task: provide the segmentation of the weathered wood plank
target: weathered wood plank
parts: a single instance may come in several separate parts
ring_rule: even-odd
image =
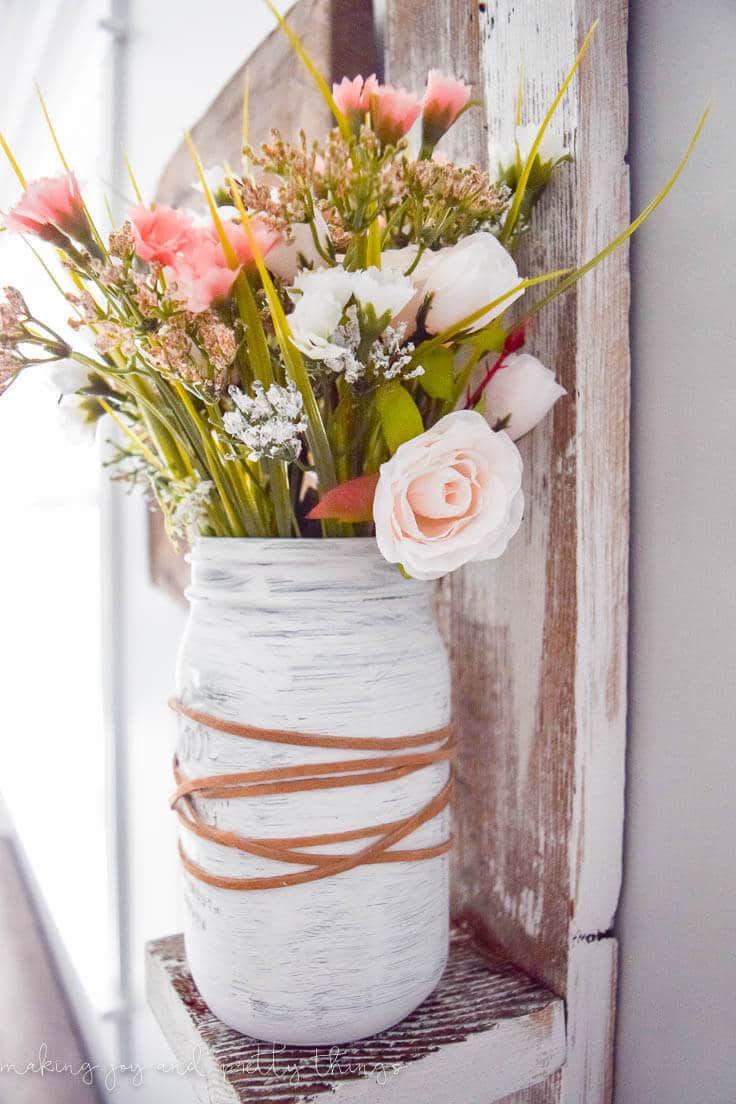
[[[563,1002],[514,967],[481,954],[468,932],[459,928],[453,933],[449,965],[439,988],[414,1014],[392,1029],[358,1043],[322,1050],[273,1046],[245,1037],[227,1028],[211,1014],[198,993],[186,967],[182,937],[176,936],[149,944],[147,956],[148,999],[181,1064],[186,1065],[197,1047],[198,1068],[206,1074],[194,1083],[201,1099],[216,1104],[239,1104],[245,1100],[262,1104],[296,1104],[339,1088],[340,1101],[420,1101],[424,1104],[446,1104],[453,1099],[468,1104],[485,1104],[519,1088],[543,1081],[562,1065],[565,1049]]]
[[[584,981],[595,963],[579,961],[578,943],[610,928],[620,888],[625,709],[628,523],[628,265],[623,249],[535,322],[528,347],[556,370],[570,397],[556,406],[553,418],[520,443],[526,464],[527,511],[523,528],[502,560],[457,572],[442,584],[442,614],[454,661],[456,706],[461,732],[455,903],[526,968],[569,998],[569,1017],[579,1043],[570,1061],[604,1068],[614,1009],[610,988]],[[599,8],[589,0],[504,0],[488,5],[455,0],[386,0],[386,73],[398,82],[420,87],[428,66],[440,65],[475,82],[486,101],[484,125],[468,115],[447,146],[451,155],[487,166],[493,163],[494,150],[511,141],[519,70],[524,65],[524,123],[540,121]],[[522,273],[571,265],[593,254],[628,221],[626,37],[627,5],[616,0],[608,5],[580,75],[564,99],[558,123],[578,158],[545,198],[519,259]],[[572,1072],[559,1092],[588,1104],[608,1099],[610,1087],[604,1075],[581,1096],[581,1074]]]
[[[205,165],[220,164],[225,160],[235,167],[240,164],[243,94],[247,78],[250,83],[250,141],[256,145],[267,138],[272,128],[279,128],[286,137],[295,138],[301,128],[314,135],[323,132],[331,125],[331,117],[312,79],[292,50],[284,34],[277,27],[231,78],[191,131]],[[375,70],[377,62],[374,39],[372,0],[300,0],[287,14],[290,23],[321,70],[331,79]],[[158,202],[177,204],[191,202],[189,183],[193,181],[191,154],[183,142],[175,152],[162,174],[157,193]]]

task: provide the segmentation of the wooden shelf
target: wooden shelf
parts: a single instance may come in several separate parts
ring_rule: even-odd
[[[149,1003],[182,1069],[196,1056],[196,1071],[189,1076],[199,1099],[210,1104],[301,1104],[338,1090],[340,1103],[419,1101],[425,1104],[485,1104],[541,1081],[561,1066],[565,1056],[564,1002],[516,968],[481,951],[464,928],[456,928],[452,934],[449,964],[438,989],[406,1021],[376,1036],[337,1048],[312,1049],[272,1047],[231,1030],[215,1018],[201,998],[188,971],[181,934],[155,941],[147,946],[147,983]]]

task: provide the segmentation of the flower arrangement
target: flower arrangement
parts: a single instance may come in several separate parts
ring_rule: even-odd
[[[147,485],[163,513],[171,539],[375,535],[381,553],[410,576],[430,580],[467,562],[500,556],[523,518],[522,459],[514,441],[531,429],[565,393],[550,370],[524,348],[528,319],[627,238],[664,197],[686,162],[700,128],[669,183],[635,222],[579,269],[520,277],[513,255],[549,182],[571,158],[549,122],[590,41],[590,33],[541,127],[517,127],[515,143],[490,173],[451,162],[437,146],[462,114],[474,106],[467,83],[431,70],[422,96],[361,75],[328,88],[289,26],[279,19],[333,111],[337,126],[321,140],[286,141],[277,131],[259,150],[245,144],[242,170],[206,171],[190,145],[208,214],[145,204],[130,171],[137,202],[103,241],[72,172],[27,183],[2,137],[0,141],[24,191],[4,218],[5,230],[47,242],[62,264],[72,316],[68,326],[87,343],[80,347],[36,317],[20,291],[7,287],[0,307],[0,392],[31,366],[54,363],[63,408],[91,427],[104,414],[118,425],[112,468],[117,478]],[[526,307],[526,290],[549,280],[553,289]]]

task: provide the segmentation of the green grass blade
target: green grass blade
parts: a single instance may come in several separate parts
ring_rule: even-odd
[[[535,138],[524,165],[521,176],[514,193],[514,198],[506,218],[500,240],[505,244],[512,236],[531,171],[545,132],[562,98],[581,62],[588,48],[599,21],[595,20],[587,33],[573,65],[568,73],[545,116]]]
[[[12,169],[24,190],[27,188],[27,181],[18,164],[4,136],[0,132],[0,145]]]
[[[286,20],[280,14],[271,0],[262,0],[278,22],[280,27],[289,40],[293,51],[303,64],[312,77],[325,102],[334,116],[342,135],[348,140],[351,136],[351,131],[349,123],[345,115],[339,109],[326,80],[309,55],[297,35]]]
[[[292,343],[288,321],[254,235],[230,168],[225,166],[226,179],[246,233],[267,298],[277,337],[288,373],[301,393],[310,427],[308,437],[320,478],[321,487],[325,491],[336,484],[334,461],[320,411],[301,354]]]

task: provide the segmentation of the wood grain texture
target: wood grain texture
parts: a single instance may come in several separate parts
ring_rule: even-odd
[[[455,904],[520,963],[569,999],[569,1022],[577,1040],[561,1092],[566,1100],[596,1104],[611,1097],[608,1075],[593,1080],[572,1065],[581,1062],[600,1071],[609,1065],[613,1002],[610,985],[594,985],[587,974],[600,968],[593,959],[613,961],[612,941],[598,938],[611,927],[620,887],[626,684],[629,363],[627,318],[629,295],[627,253],[622,249],[534,322],[527,346],[556,370],[570,397],[556,405],[553,417],[520,443],[525,462],[526,515],[521,531],[502,560],[465,569],[443,581],[441,612],[454,663],[456,699],[461,731],[457,809],[460,837],[455,873]],[[593,19],[603,16],[591,50],[563,103],[557,121],[577,163],[563,172],[535,214],[534,226],[519,255],[520,272],[532,274],[577,263],[591,256],[628,222],[626,30],[627,6],[619,0],[601,7],[590,0],[502,0],[490,5],[460,0],[386,0],[386,73],[397,82],[420,87],[428,67],[438,65],[475,81],[485,101],[484,121],[469,113],[447,147],[450,155],[486,166],[494,164],[495,150],[511,142],[519,68],[524,65],[524,123],[540,122]],[[576,949],[591,939],[599,949],[582,963]]]
[[[331,125],[331,117],[312,79],[292,50],[284,34],[276,27],[227,83],[191,131],[205,165],[221,164],[225,159],[235,168],[240,165],[243,95],[247,78],[250,82],[250,141],[256,145],[268,138],[272,128],[279,128],[286,138],[296,138],[301,128],[315,134],[323,132]],[[371,0],[300,0],[288,13],[289,21],[320,70],[331,79],[340,79],[345,73],[368,72],[376,68]],[[194,190],[191,154],[183,142],[175,152],[161,175],[156,201],[174,205],[195,202],[199,194]]]
[[[340,1101],[486,1104],[528,1084],[543,1082],[561,1065],[565,1054],[563,1003],[542,986],[503,961],[485,958],[465,929],[454,930],[448,967],[438,990],[403,1023],[379,1035],[338,1049],[317,1051],[300,1048],[272,1048],[229,1030],[211,1014],[195,987],[185,961],[181,935],[148,944],[147,957],[148,998],[181,1065],[189,1062],[196,1046],[203,1077],[192,1081],[200,1099],[215,1104],[298,1104],[338,1090]]]

